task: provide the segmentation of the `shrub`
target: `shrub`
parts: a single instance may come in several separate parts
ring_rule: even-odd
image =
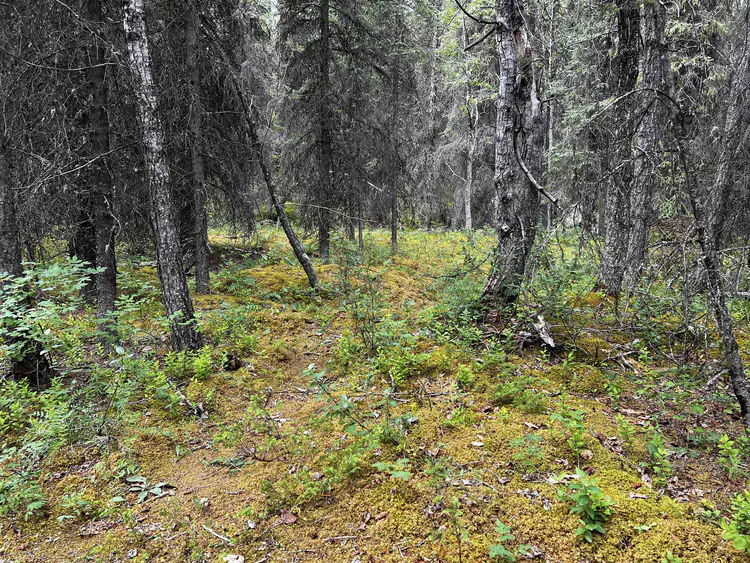
[[[43,267],[34,265],[18,277],[0,273],[0,352],[11,360],[21,360],[29,354],[41,351],[45,354],[51,354],[65,349],[68,336],[65,331],[58,330],[66,323],[66,318],[83,303],[79,295],[81,290],[97,270],[89,268],[82,261],[71,259],[67,262]]]
[[[732,514],[731,519],[725,519],[721,524],[723,532],[723,538],[732,542],[735,549],[748,553],[750,553],[750,491],[746,490],[732,498],[731,506]]]
[[[506,405],[512,405],[527,413],[540,413],[545,411],[548,407],[548,400],[544,395],[528,387],[535,381],[533,377],[519,377],[499,384],[494,393],[493,399],[495,403],[501,406]]]
[[[558,480],[563,486],[557,490],[559,499],[567,502],[572,505],[570,512],[579,516],[580,525],[575,534],[589,543],[593,542],[594,533],[605,534],[604,526],[611,518],[613,514],[613,507],[616,503],[601,491],[597,485],[595,480],[580,469],[576,469],[575,481],[568,481],[564,478]]]
[[[567,433],[568,437],[567,443],[575,454],[579,456],[585,448],[585,428],[583,422],[583,411],[574,409],[570,409],[562,413],[556,413],[552,414],[552,419],[561,422]]]

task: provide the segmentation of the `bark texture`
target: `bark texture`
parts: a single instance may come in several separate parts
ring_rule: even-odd
[[[745,12],[744,40],[731,82],[723,134],[724,140],[712,186],[701,193],[692,173],[691,162],[695,160],[682,143],[681,152],[686,178],[687,189],[695,217],[697,233],[702,252],[702,261],[705,269],[709,301],[722,343],[724,364],[732,384],[734,393],[740,406],[744,425],[750,430],[750,382],[747,377],[734,331],[734,321],[728,306],[723,273],[723,265],[719,251],[731,193],[730,166],[732,156],[738,148],[743,110],[741,95],[750,81],[750,7]]]
[[[209,253],[208,236],[208,217],[206,203],[206,193],[204,155],[204,141],[202,124],[203,110],[200,82],[201,78],[198,55],[198,37],[200,26],[199,8],[197,0],[188,0],[189,7],[188,19],[185,34],[187,61],[189,72],[191,102],[189,123],[191,142],[190,148],[191,152],[193,203],[194,210],[195,270],[196,293],[208,293],[210,279],[208,257]]]
[[[630,231],[626,275],[631,285],[638,281],[647,258],[648,248],[648,234],[650,225],[653,197],[657,184],[657,174],[662,155],[661,144],[671,109],[668,101],[660,93],[668,94],[670,85],[668,52],[664,31],[666,15],[664,7],[660,1],[644,3],[642,18],[643,25],[644,47],[642,54],[640,86],[645,89],[641,121],[638,134],[630,201]]]
[[[474,163],[476,159],[478,144],[479,110],[476,99],[476,89],[472,82],[469,64],[468,55],[465,51],[463,64],[466,83],[466,108],[468,132],[468,143],[466,169],[466,177],[463,186],[462,201],[463,205],[464,225],[465,230],[469,231],[473,230],[472,211],[472,198],[474,183]],[[463,23],[464,48],[469,46],[469,37],[464,16]]]
[[[4,139],[0,139],[0,272],[17,276],[23,273],[20,242],[18,236],[15,198],[11,181],[10,166],[5,154],[5,146]],[[12,359],[10,363],[10,375],[17,380],[26,380],[37,388],[46,387],[50,383],[52,372],[47,356],[43,354],[40,343],[35,343],[21,359]]]
[[[115,310],[115,303],[117,287],[117,276],[115,246],[115,234],[116,224],[111,207],[112,201],[112,180],[106,159],[110,149],[109,136],[109,119],[107,111],[107,95],[105,58],[105,47],[95,32],[103,23],[102,0],[85,0],[83,14],[93,29],[89,35],[88,52],[89,66],[86,70],[86,79],[90,94],[89,115],[89,151],[92,159],[97,158],[91,169],[91,201],[95,247],[95,265],[103,270],[95,279],[96,286],[97,316],[103,317]]]
[[[627,122],[633,111],[633,103],[628,99],[619,105],[620,111],[620,126],[616,136],[620,146],[614,151],[615,161],[622,170],[613,176],[613,180],[607,187],[605,206],[605,245],[600,267],[600,282],[610,295],[620,295],[626,264],[625,258],[628,252],[630,225],[630,191],[633,173],[628,129]],[[613,61],[614,71],[611,88],[613,95],[619,96],[634,89],[638,77],[639,29],[640,14],[636,0],[617,0],[618,42],[617,54]]]
[[[179,235],[170,185],[170,175],[164,147],[164,134],[158,112],[145,24],[143,0],[129,0],[125,6],[124,24],[130,67],[133,79],[141,130],[151,202],[153,230],[155,235],[158,270],[166,312],[170,319],[173,345],[177,350],[189,349],[194,350],[201,346],[201,336],[195,326],[194,310],[183,266]]]
[[[320,183],[318,200],[319,212],[319,249],[321,260],[327,262],[330,256],[331,206],[331,200],[333,188],[332,141],[332,112],[329,98],[330,94],[330,68],[332,55],[330,41],[330,0],[320,0],[319,22],[320,44],[319,86],[320,90],[319,97],[318,150]]]
[[[72,236],[69,242],[69,255],[91,266],[96,263],[96,248],[95,243],[96,239],[94,222],[92,218],[92,202],[87,192],[82,198],[78,210],[78,219],[74,226]],[[88,304],[93,304],[96,299],[96,280],[92,278],[81,288],[81,295]]]
[[[498,21],[496,28],[496,47],[500,79],[496,103],[497,115],[495,138],[495,175],[494,179],[498,245],[492,270],[482,295],[483,302],[496,306],[515,302],[519,296],[529,254],[534,241],[538,211],[538,192],[521,172],[516,152],[538,163],[541,148],[538,139],[539,108],[533,71],[531,47],[526,34],[524,18],[514,0],[499,0],[496,5]]]
[[[724,228],[728,223],[729,206],[732,187],[732,180],[731,167],[742,131],[740,126],[743,120],[743,110],[742,99],[750,87],[750,31],[748,21],[748,11],[745,15],[744,39],[737,56],[734,71],[732,75],[725,119],[722,149],[719,156],[713,188],[705,206],[705,220],[710,229],[710,235],[713,239],[713,244],[717,249],[721,248],[725,233]]]
[[[392,140],[391,169],[391,191],[390,195],[391,217],[391,254],[396,255],[398,248],[398,203],[399,183],[401,179],[401,165],[399,141],[400,103],[401,72],[398,51],[394,55],[394,66],[392,74],[392,88],[391,92],[393,112],[392,120],[389,126]],[[403,24],[398,6],[395,21],[398,32],[398,37],[397,49],[402,40]]]

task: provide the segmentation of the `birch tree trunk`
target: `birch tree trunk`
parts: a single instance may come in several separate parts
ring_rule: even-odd
[[[198,33],[200,28],[199,9],[197,0],[189,0],[189,11],[185,37],[186,43],[187,64],[189,71],[191,104],[190,105],[190,124],[192,181],[194,216],[195,260],[195,284],[197,293],[208,293],[210,279],[208,259],[208,219],[206,205],[205,169],[203,152],[204,144],[202,123],[203,111],[200,80],[201,78],[198,55]]]
[[[128,0],[125,6],[124,26],[131,73],[133,77],[137,109],[139,115],[151,204],[153,228],[156,240],[156,249],[158,270],[166,313],[170,319],[173,345],[177,350],[195,350],[201,346],[201,336],[196,327],[193,306],[183,266],[179,236],[170,186],[170,174],[165,152],[163,128],[159,117],[144,17],[144,0]]]
[[[465,15],[463,21],[464,51],[464,71],[466,83],[466,108],[469,134],[467,155],[466,176],[463,188],[464,226],[466,231],[472,231],[473,227],[472,222],[472,199],[474,180],[474,162],[476,158],[478,139],[479,111],[476,99],[476,90],[473,86],[471,78],[471,72],[469,66],[468,54],[465,50],[469,43]]]
[[[89,65],[86,71],[86,77],[90,94],[89,117],[89,149],[91,158],[99,158],[92,166],[93,193],[92,202],[94,226],[96,266],[103,270],[96,278],[97,316],[101,318],[114,311],[117,287],[117,275],[115,245],[115,234],[116,224],[111,207],[113,190],[111,176],[106,159],[110,149],[109,136],[110,127],[107,106],[106,66],[105,47],[97,34],[92,31],[89,35],[88,53]],[[101,0],[85,0],[83,14],[91,26],[102,27],[104,22]]]

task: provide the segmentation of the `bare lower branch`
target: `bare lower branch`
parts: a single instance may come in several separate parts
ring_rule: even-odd
[[[532,185],[554,205],[556,209],[561,210],[561,208],[558,203],[557,199],[553,196],[534,178],[521,157],[516,140],[516,136],[514,136],[514,142],[513,142],[516,159],[522,171]]]

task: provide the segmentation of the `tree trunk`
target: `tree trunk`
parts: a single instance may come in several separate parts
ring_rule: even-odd
[[[95,226],[92,217],[92,201],[87,193],[81,199],[80,206],[78,210],[78,220],[74,226],[72,236],[69,242],[69,255],[87,264],[92,268],[96,263],[96,243]],[[92,277],[81,289],[81,296],[87,304],[93,304],[96,300],[96,280]]]
[[[358,216],[358,246],[360,251],[364,250],[363,249],[363,240],[364,222],[361,190],[358,190],[357,200]]]
[[[329,0],[321,0],[319,18],[320,46],[319,87],[319,137],[318,142],[320,174],[319,200],[319,249],[321,260],[327,262],[330,256],[331,205],[333,185],[332,178],[333,173],[332,164],[332,118],[329,98],[330,94],[330,71],[331,57],[330,34],[330,5]]]
[[[197,0],[189,0],[189,12],[185,34],[187,61],[190,83],[191,102],[190,107],[190,122],[192,181],[194,215],[195,263],[195,284],[197,293],[209,293],[208,232],[208,220],[206,204],[206,192],[204,158],[203,154],[204,144],[202,122],[203,113],[198,52],[198,34],[200,27],[199,9]]]
[[[105,66],[105,50],[98,35],[92,32],[89,36],[88,51],[89,66],[86,71],[86,77],[91,98],[89,109],[89,148],[91,158],[99,158],[92,166],[92,202],[95,239],[95,265],[104,271],[96,275],[97,316],[103,318],[115,310],[117,283],[115,244],[115,231],[116,225],[112,209],[112,181],[105,155],[109,153],[109,119],[107,109],[107,94]],[[83,15],[91,25],[102,26],[103,20],[101,0],[85,0]]]
[[[15,201],[9,171],[9,164],[5,157],[4,139],[0,139],[4,143],[0,147],[0,273],[6,273],[17,276],[23,273],[20,242],[18,238],[18,226],[16,222]]]
[[[495,203],[497,210],[497,228],[498,245],[492,270],[482,295],[483,301],[496,306],[515,302],[519,296],[529,254],[534,241],[538,211],[538,192],[522,174],[515,153],[526,151],[533,161],[538,161],[538,139],[528,138],[527,134],[537,135],[539,106],[536,96],[536,82],[533,78],[531,47],[526,34],[523,16],[513,0],[498,0],[496,4],[498,23],[496,27],[496,45],[500,80],[496,103],[497,117],[495,136]],[[520,136],[516,140],[516,128]]]
[[[15,197],[11,182],[9,164],[5,155],[5,144],[4,139],[0,138],[0,274],[9,274],[16,277],[24,273],[21,258],[21,248],[18,236],[18,227],[16,215]],[[22,358],[11,358],[10,375],[17,380],[26,380],[38,389],[49,385],[52,374],[52,370],[46,355],[42,353],[41,344],[34,343],[33,348],[27,351]]]
[[[291,225],[283,205],[278,198],[274,180],[261,142],[257,133],[257,118],[254,107],[249,107],[245,103],[245,113],[250,141],[250,147],[258,160],[271,200],[289,242],[298,260],[306,273],[310,286],[314,289],[318,289],[318,280],[311,260],[305,251],[302,243]]]
[[[696,229],[702,252],[702,261],[705,269],[709,301],[722,344],[724,365],[727,370],[735,395],[740,406],[743,422],[746,428],[750,430],[750,383],[744,368],[737,341],[734,334],[734,322],[727,303],[722,270],[722,262],[716,246],[716,235],[710,221],[711,216],[708,210],[712,205],[707,205],[706,199],[716,199],[715,193],[713,198],[699,192],[690,169],[690,156],[684,148],[681,149],[683,164],[686,174],[686,185],[696,222]],[[720,177],[722,171],[718,170],[716,178]]]
[[[719,252],[731,191],[729,175],[729,165],[738,145],[738,137],[743,111],[741,93],[750,76],[750,8],[746,8],[745,16],[744,41],[740,58],[732,76],[724,127],[724,139],[714,182],[709,191],[700,193],[689,163],[696,161],[681,142],[680,151],[686,178],[686,185],[696,222],[696,228],[702,252],[702,259],[705,270],[710,305],[722,343],[724,364],[728,372],[746,429],[750,429],[750,386],[734,333],[734,321],[727,303],[722,270],[723,266]]]
[[[611,184],[607,186],[605,209],[605,244],[600,269],[600,282],[610,295],[620,295],[625,270],[630,228],[629,210],[632,172],[630,144],[627,121],[632,111],[632,103],[627,100],[620,105],[622,117],[617,137],[620,143],[619,149],[615,151],[615,162],[622,163],[622,171],[614,176]],[[634,89],[638,75],[638,43],[640,39],[638,6],[636,0],[616,0],[618,23],[618,43],[617,54],[613,62],[614,69],[613,92],[616,97]]]
[[[666,100],[656,92],[650,90],[646,95],[642,118],[638,133],[638,147],[634,167],[630,200],[631,231],[627,259],[627,276],[630,284],[634,285],[640,277],[648,253],[648,236],[653,197],[661,154],[660,147],[671,108]],[[664,33],[666,10],[660,1],[645,2],[643,10],[644,48],[641,66],[642,77],[641,82],[643,88],[668,93],[669,87],[669,59]]]
[[[472,198],[474,179],[474,163],[476,156],[478,141],[479,111],[475,98],[476,92],[471,80],[471,73],[469,67],[468,54],[464,50],[464,69],[466,84],[466,105],[468,132],[468,149],[466,169],[466,177],[463,187],[464,227],[466,231],[472,231]],[[466,48],[469,43],[465,17],[464,15],[463,22],[464,47]]]
[[[392,160],[391,167],[391,252],[395,257],[398,247],[398,188],[401,177],[401,161],[399,151],[400,97],[401,75],[399,46],[402,40],[403,28],[400,7],[396,7],[395,25],[397,30],[397,44],[392,54],[393,61],[392,82],[392,101],[393,113],[391,123]]]
[[[720,153],[712,191],[712,197],[708,198],[705,211],[706,215],[706,222],[711,228],[711,234],[715,248],[720,249],[727,234],[724,229],[728,219],[731,192],[732,188],[731,175],[731,169],[738,146],[738,139],[743,118],[742,96],[746,95],[748,82],[750,78],[750,25],[747,20],[750,9],[745,15],[744,39],[742,49],[732,74],[725,118],[722,149]]]
[[[125,9],[124,25],[131,72],[133,79],[141,130],[151,203],[152,220],[156,243],[157,264],[166,314],[170,318],[173,346],[178,350],[188,349],[193,350],[201,347],[201,336],[196,327],[193,306],[183,266],[179,235],[170,185],[170,174],[165,152],[163,128],[159,117],[144,17],[144,0],[128,0]]]
[[[314,289],[318,289],[318,281],[312,261],[305,251],[302,243],[291,225],[282,202],[278,198],[277,191],[271,168],[268,163],[266,152],[258,134],[258,124],[260,120],[255,106],[247,100],[246,91],[241,78],[240,70],[216,39],[216,37],[210,37],[212,46],[217,50],[231,76],[237,91],[237,95],[243,109],[243,114],[249,138],[251,151],[256,157],[269,194],[271,204],[276,211],[279,220],[296,257],[306,273],[310,286]]]

